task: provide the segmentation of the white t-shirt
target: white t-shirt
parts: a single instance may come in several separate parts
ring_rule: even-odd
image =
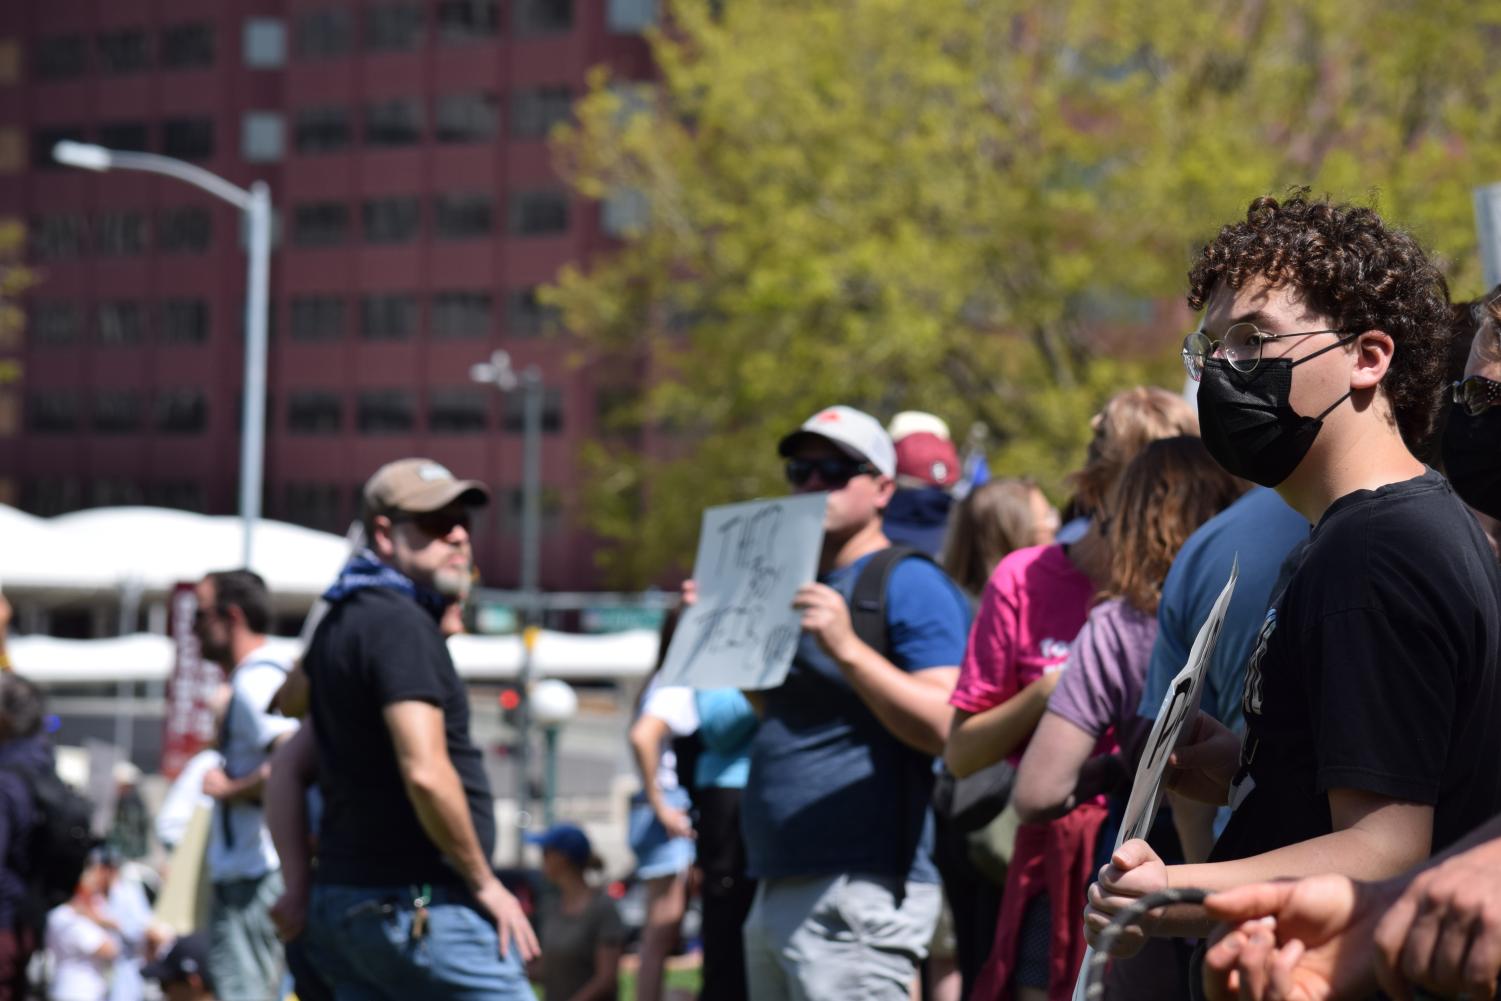
[[[268,712],[271,701],[286,680],[291,665],[288,659],[271,654],[262,646],[239,663],[229,678],[232,694],[225,716],[222,747],[225,771],[232,778],[240,778],[260,767],[268,757],[268,750],[275,739],[298,728],[298,721]],[[254,801],[218,802],[209,839],[208,860],[213,882],[257,878],[280,866],[264,821],[261,805]]]
[[[198,752],[187,762],[168,790],[157,813],[155,828],[158,840],[170,850],[175,847],[185,833],[194,813],[200,805],[212,805],[212,800],[202,792],[204,776],[209,771],[223,766],[223,757],[216,749],[207,749]]]
[[[640,715],[661,719],[667,726],[673,738],[687,736],[698,730],[699,723],[693,689],[681,686],[658,686],[654,679],[649,685],[641,704]],[[664,792],[678,788],[675,754],[669,741],[664,743],[657,771],[657,786]]]
[[[109,940],[109,934],[89,918],[79,913],[69,902],[54,909],[48,914],[45,937],[46,948],[54,962],[47,995],[51,1001],[105,1001],[108,995],[111,961],[95,958],[94,954]]]

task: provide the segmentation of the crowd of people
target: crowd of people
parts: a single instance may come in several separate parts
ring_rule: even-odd
[[[966,480],[948,426],[935,415],[905,411],[886,422],[842,404],[820,410],[776,444],[791,492],[827,494],[817,577],[795,595],[802,631],[786,680],[771,690],[694,690],[647,680],[633,710],[628,746],[642,780],[628,826],[645,899],[635,996],[656,1001],[690,895],[702,899],[702,997],[715,1001],[1070,999],[1087,943],[1110,951],[1105,998],[1320,999],[1416,994],[1493,998],[1501,960],[1501,575],[1494,521],[1501,508],[1501,293],[1457,305],[1427,251],[1370,209],[1296,194],[1257,200],[1203,249],[1189,274],[1188,303],[1202,318],[1181,349],[1192,393],[1124,387],[1100,408],[1061,514],[1029,479]],[[72,892],[38,921],[26,906],[40,798],[21,772],[51,767],[36,690],[14,674],[0,675],[0,996],[24,997],[27,957],[41,944],[53,957],[52,998],[108,998],[124,956],[178,997],[265,1001],[294,986],[300,999],[517,998],[614,999],[628,930],[593,874],[600,867],[587,833],[567,822],[535,834],[547,889],[538,900],[495,874],[495,813],[463,686],[444,641],[472,581],[469,523],[490,490],[423,458],[384,465],[363,488],[365,542],[324,596],[326,610],[297,664],[267,655],[271,596],[248,570],[212,574],[198,585],[197,637],[228,677],[218,746],[191,768],[214,811],[207,858],[212,894],[205,934],[168,940],[113,901],[118,863],[105,851],[84,861]],[[1145,837],[1117,840],[1142,745],[1233,566],[1238,577],[1184,742],[1172,751],[1163,808]],[[1105,928],[1135,910],[1143,913],[1118,936]],[[1165,890],[1208,892],[1168,903]]]

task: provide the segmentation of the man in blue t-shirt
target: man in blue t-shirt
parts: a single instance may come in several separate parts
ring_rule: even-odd
[[[829,492],[818,581],[801,588],[794,603],[802,614],[803,634],[791,669],[782,687],[752,696],[763,718],[750,749],[751,767],[741,812],[751,876],[761,881],[744,928],[749,995],[757,999],[906,1000],[941,907],[937,872],[931,860],[933,825],[929,808],[933,755],[941,752],[952,714],[948,704],[967,636],[968,606],[961,593],[933,563],[916,557],[896,563],[886,584],[886,649],[875,650],[855,634],[849,604],[857,579],[874,554],[891,546],[882,529],[882,515],[894,492],[895,452],[890,438],[874,417],[837,405],[815,415],[779,444],[795,492]]]

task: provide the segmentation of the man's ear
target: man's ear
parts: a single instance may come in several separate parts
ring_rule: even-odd
[[[895,480],[891,477],[882,475],[877,478],[877,507],[879,512],[884,513],[894,495],[896,488]]]
[[[370,520],[371,536],[369,540],[370,547],[381,559],[389,559],[394,553],[394,543],[392,536],[395,526],[389,517],[382,515],[377,515]]]
[[[1352,344],[1355,350],[1355,365],[1352,370],[1350,387],[1353,393],[1373,388],[1379,385],[1389,369],[1395,350],[1394,340],[1387,332],[1379,330],[1370,330],[1360,333]]]

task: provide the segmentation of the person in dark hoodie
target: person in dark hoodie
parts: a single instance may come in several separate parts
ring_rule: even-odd
[[[935,415],[917,411],[904,411],[894,416],[888,428],[896,449],[896,489],[884,514],[883,529],[893,545],[910,546],[936,559],[942,550],[951,510],[956,502],[951,490],[960,478],[960,462],[946,423]]]
[[[23,771],[40,775],[55,770],[53,751],[43,732],[44,700],[35,685],[10,671],[0,672],[0,1001],[20,1001],[27,996],[26,965],[38,945],[37,930],[26,912],[29,835],[39,818]]]

